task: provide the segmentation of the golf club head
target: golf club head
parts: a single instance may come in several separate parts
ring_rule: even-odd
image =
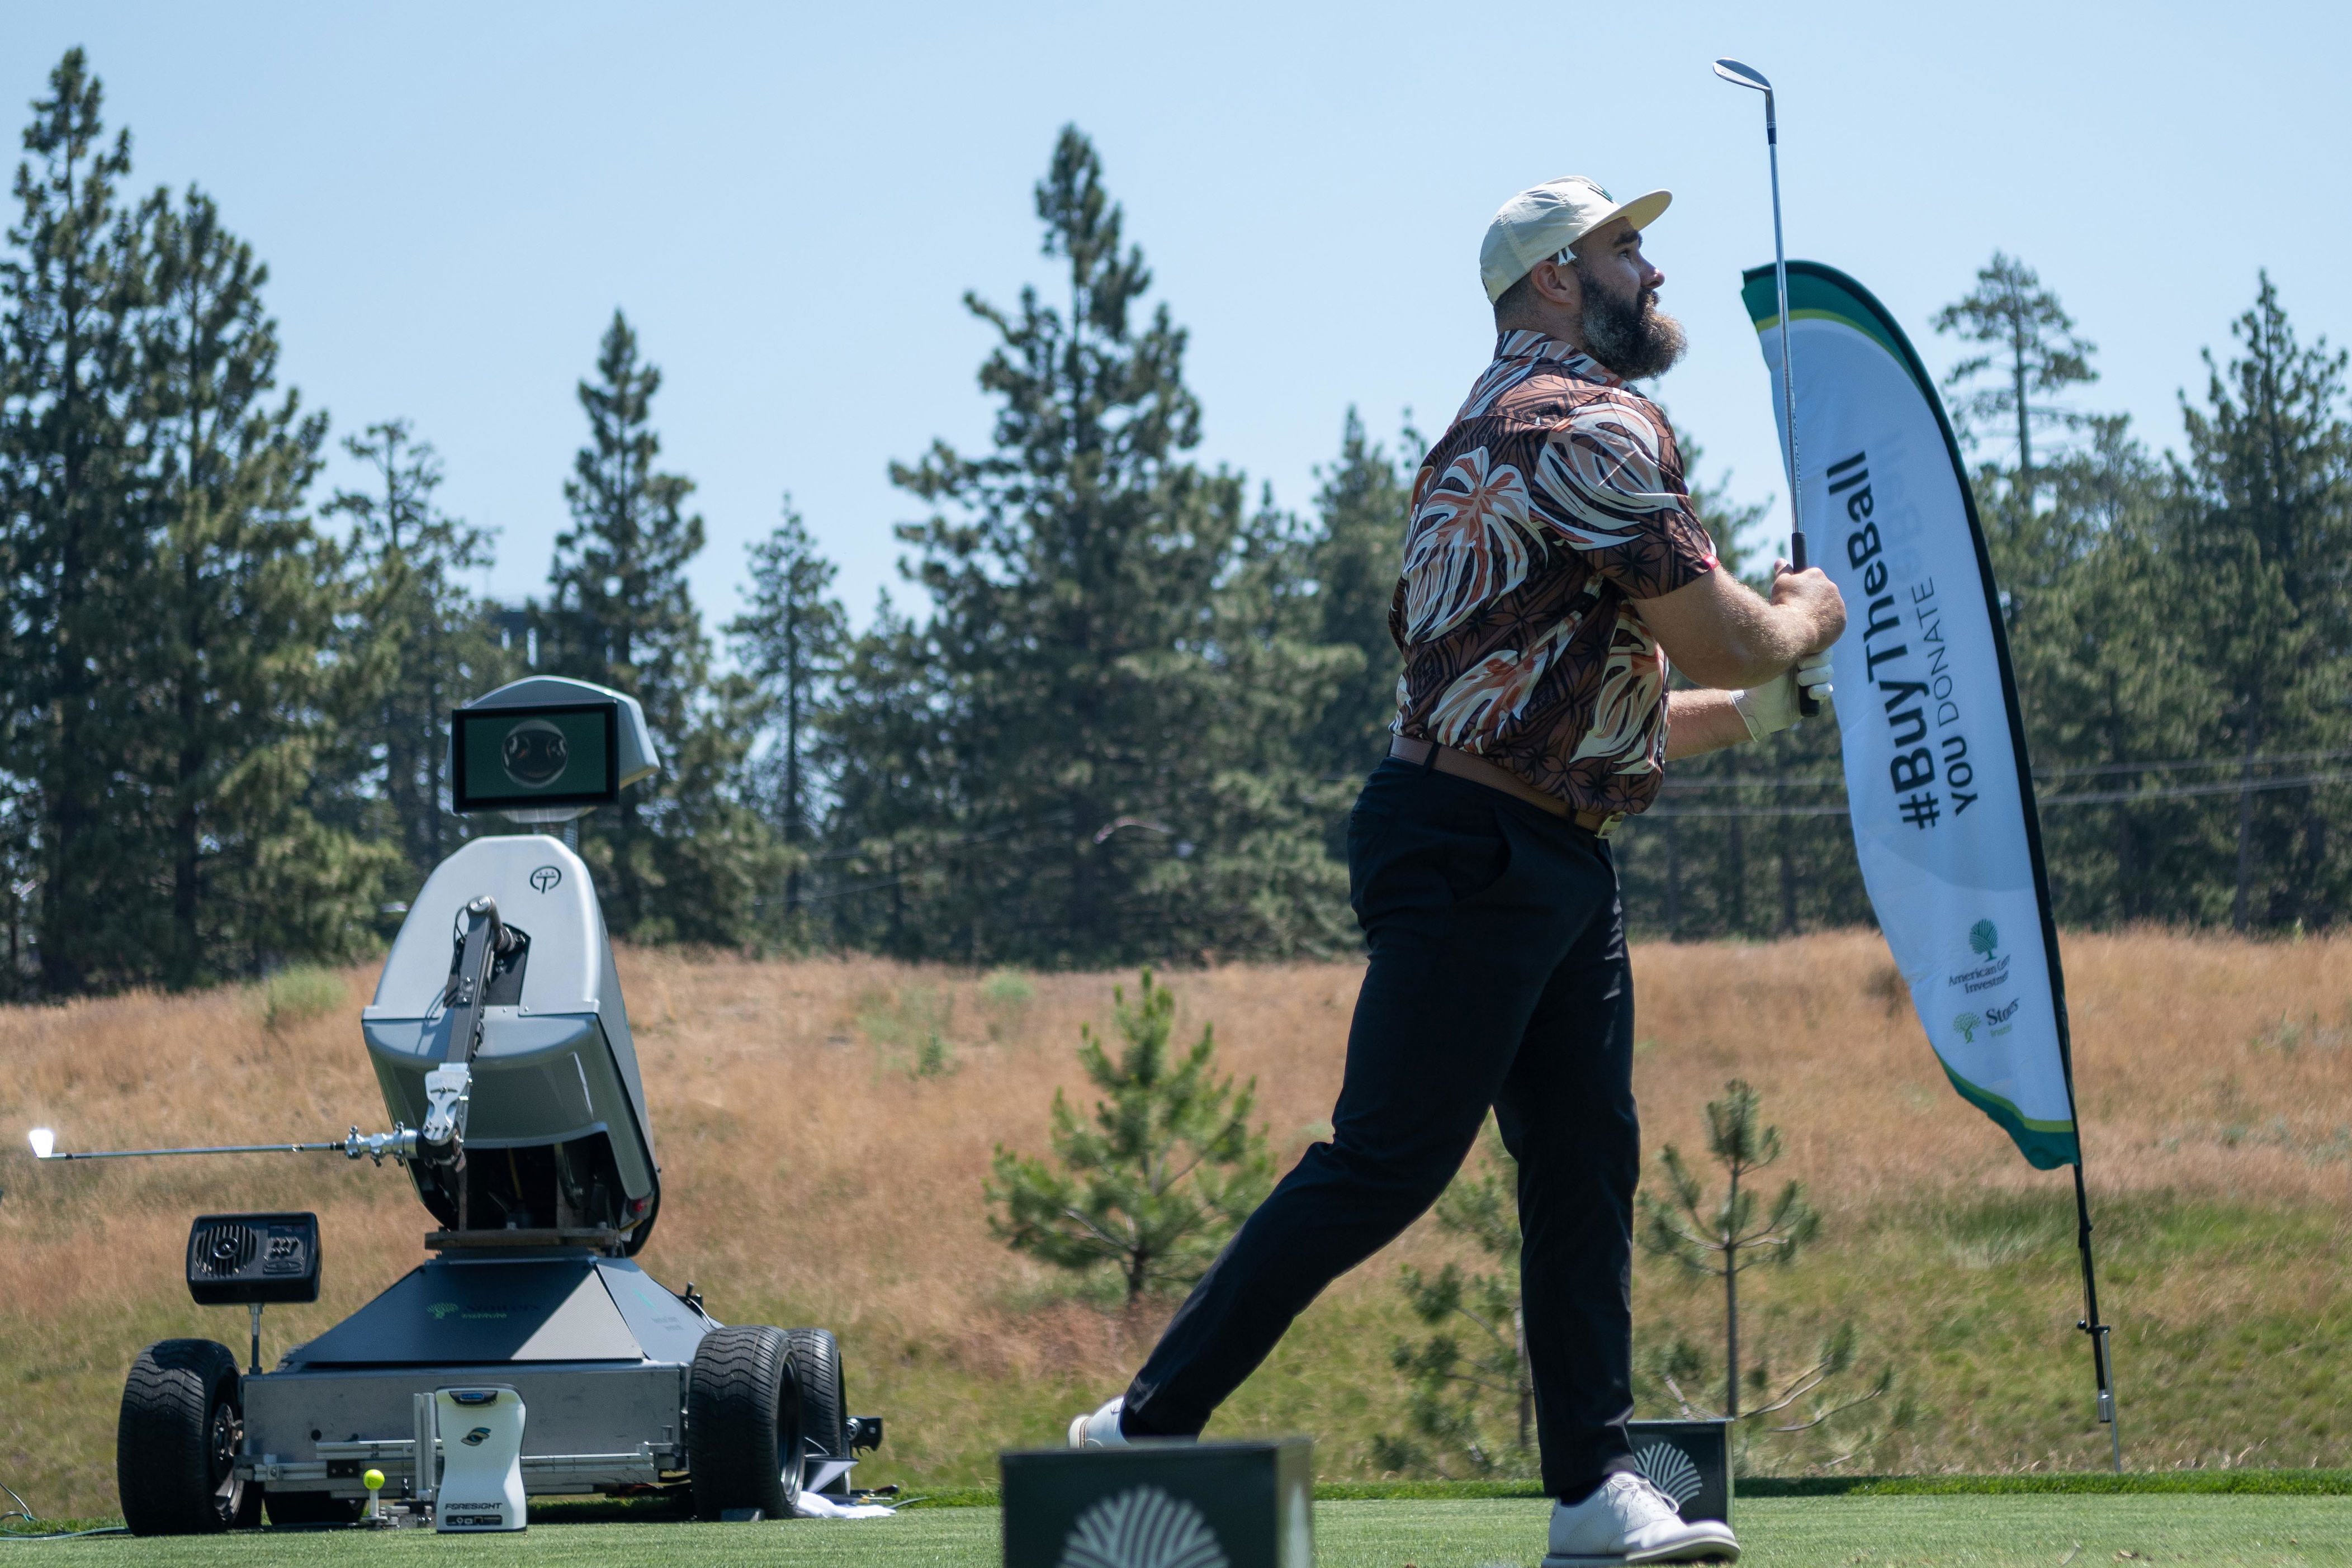
[[[1740,62],[1727,58],[1718,58],[1714,63],[1714,72],[1720,78],[1734,84],[1769,94],[1772,90],[1771,85],[1762,73]]]
[[[56,1139],[54,1132],[47,1127],[31,1129],[28,1134],[28,1142],[37,1159],[47,1160],[53,1157]]]

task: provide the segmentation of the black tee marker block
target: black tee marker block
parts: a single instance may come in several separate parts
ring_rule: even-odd
[[[1732,1492],[1727,1422],[1721,1420],[1633,1421],[1627,1425],[1636,1460],[1643,1473],[1675,1500],[1685,1521],[1706,1520],[1728,1522]]]
[[[1121,1449],[1007,1451],[1000,1455],[1005,1568],[1064,1568],[1067,1564],[1198,1564],[1229,1568],[1313,1568],[1311,1442],[1305,1437],[1265,1442],[1145,1443]]]

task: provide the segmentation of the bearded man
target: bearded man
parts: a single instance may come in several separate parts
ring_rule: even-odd
[[[1768,601],[1725,571],[1690,501],[1677,443],[1663,411],[1627,383],[1664,373],[1684,351],[1683,329],[1655,305],[1664,277],[1643,255],[1643,233],[1672,199],[1662,190],[1620,204],[1591,180],[1570,176],[1507,201],[1486,230],[1480,267],[1498,336],[1494,359],[1420,470],[1389,624],[1403,662],[1392,744],[1354,806],[1348,832],[1352,904],[1370,944],[1330,1141],[1314,1145],[1244,1226],[1181,1308],[1126,1395],[1070,1423],[1074,1448],[1195,1436],[1325,1285],[1395,1237],[1434,1202],[1458,1170],[1491,1107],[1518,1171],[1524,1333],[1547,1491],[1555,1498],[1546,1567],[1738,1558],[1737,1540],[1720,1521],[1686,1522],[1632,1459],[1630,1265],[1639,1138],[1631,1080],[1634,1001],[1609,832],[1654,800],[1670,760],[1763,737],[1797,721],[1801,692],[1829,695],[1827,651],[1845,624],[1840,593],[1820,570],[1778,573]],[[1712,688],[1668,692],[1669,662]]]

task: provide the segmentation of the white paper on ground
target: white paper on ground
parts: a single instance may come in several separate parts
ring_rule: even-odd
[[[800,1495],[796,1511],[800,1517],[854,1520],[892,1517],[896,1511],[890,1506],[877,1504],[843,1504],[819,1492],[804,1490]]]

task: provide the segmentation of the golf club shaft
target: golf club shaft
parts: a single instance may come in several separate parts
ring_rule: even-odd
[[[1778,327],[1780,348],[1780,379],[1787,445],[1787,475],[1791,509],[1790,563],[1793,570],[1802,571],[1809,568],[1807,543],[1802,522],[1798,435],[1793,396],[1793,375],[1790,335],[1790,307],[1778,169],[1776,106],[1773,92],[1766,91],[1765,99],[1775,240],[1775,272],[1778,300]],[[1819,700],[1801,692],[1798,702],[1801,714],[1811,717],[1820,713]]]

